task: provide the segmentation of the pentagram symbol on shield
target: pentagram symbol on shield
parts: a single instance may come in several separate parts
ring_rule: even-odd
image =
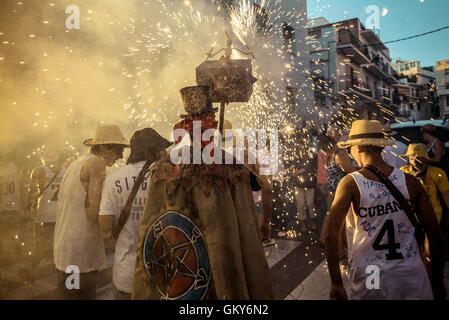
[[[146,235],[143,247],[143,258],[146,270],[149,276],[153,278],[161,298],[165,300],[198,300],[203,299],[210,285],[210,264],[207,250],[202,233],[198,227],[186,216],[176,212],[171,211],[164,214],[155,221],[149,229]]]

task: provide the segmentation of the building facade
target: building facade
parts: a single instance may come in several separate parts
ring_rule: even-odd
[[[421,68],[420,61],[404,61],[397,59],[391,66],[397,73],[396,77],[400,83],[393,85],[395,91],[393,92],[394,102],[399,105],[399,110],[397,117],[400,121],[420,120],[424,120],[432,118],[438,118],[440,113],[438,106],[438,102],[436,94],[435,77],[435,70],[434,66]]]
[[[310,49],[310,60],[311,72],[314,84],[315,103],[331,117],[340,115],[351,120],[358,118],[365,119],[376,119],[384,122],[392,119],[398,111],[398,106],[393,103],[392,85],[399,83],[393,75],[389,50],[372,30],[366,29],[358,18],[332,23],[323,18],[308,21],[308,42]]]
[[[437,61],[436,66],[436,84],[440,110],[440,116],[442,117],[449,114],[449,59],[447,60]]]
[[[309,67],[308,45],[306,39],[308,31],[307,28],[307,0],[279,1],[282,12],[295,12],[295,14],[290,14],[279,19],[279,23],[277,27],[282,29],[276,34],[282,34],[282,51],[283,69],[282,82],[278,84],[285,90],[285,106],[296,115],[294,123],[297,127],[300,122],[306,120],[319,124],[319,116],[315,109],[312,86]]]

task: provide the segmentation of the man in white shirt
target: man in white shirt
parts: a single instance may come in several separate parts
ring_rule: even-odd
[[[171,143],[159,135],[156,131],[151,128],[146,128],[136,132],[131,139],[131,152],[126,165],[114,171],[107,176],[103,185],[99,216],[99,225],[104,234],[107,235],[115,228],[126,204],[136,181],[141,171],[149,167],[144,167],[146,162],[154,162],[158,160],[167,153],[165,149],[171,145]],[[113,271],[113,295],[115,300],[128,300],[131,298],[132,286],[137,247],[139,238],[139,230],[144,209],[147,198],[149,182],[149,178],[146,174],[133,200],[129,215],[118,236],[116,244]]]
[[[123,157],[124,148],[129,146],[129,142],[123,135],[119,127],[115,125],[105,125],[97,127],[94,138],[84,141],[84,145],[91,147],[91,153],[87,156],[81,156],[68,167],[61,183],[58,198],[54,236],[54,258],[55,266],[58,272],[58,288],[63,298],[67,300],[95,300],[98,275],[100,270],[106,265],[106,260],[103,239],[98,223],[98,218],[103,184],[106,174],[106,168],[112,166],[115,162]]]

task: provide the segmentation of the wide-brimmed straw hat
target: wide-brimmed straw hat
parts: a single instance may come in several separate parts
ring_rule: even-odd
[[[383,147],[393,145],[393,142],[389,142],[386,138],[383,129],[382,125],[379,121],[375,120],[357,120],[352,123],[352,126],[347,141],[337,143],[340,148],[346,148],[354,145],[358,145],[367,146],[367,145]]]
[[[427,147],[425,144],[421,143],[416,143],[418,144],[410,144],[405,155],[398,155],[402,158],[417,157],[422,157],[428,159],[429,159],[429,157],[427,151]]]
[[[88,139],[83,142],[84,145],[90,147],[97,145],[111,144],[115,144],[124,145],[129,148],[130,143],[123,135],[120,129],[117,125],[105,125],[97,127],[94,138]]]
[[[397,131],[394,131],[389,124],[385,124],[383,127],[383,130],[386,136],[393,136],[397,134]]]

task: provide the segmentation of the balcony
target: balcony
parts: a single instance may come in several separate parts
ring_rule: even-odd
[[[409,104],[403,103],[402,103],[399,108],[398,112],[398,116],[401,117],[406,118],[411,116],[412,114],[412,109],[413,109]]]
[[[366,70],[376,77],[385,80],[387,83],[392,84],[396,84],[397,80],[392,76],[391,71],[389,65],[377,59],[378,60],[374,59],[369,63],[360,65]]]
[[[342,77],[338,77],[338,89],[340,92],[349,93],[355,93],[368,100],[373,100],[373,92],[370,86],[365,82],[349,76],[340,76]]]
[[[349,76],[342,76],[338,78],[338,90],[342,93],[346,94],[355,93],[367,101],[374,102],[379,102],[386,106],[390,106],[392,104],[391,93],[389,89],[374,87],[374,88],[364,81],[360,80],[356,78],[352,78]]]
[[[382,103],[389,105],[393,103],[393,99],[391,97],[391,91],[388,89],[380,88],[382,89],[379,89],[381,95],[380,99]]]
[[[366,40],[367,40],[370,45],[374,45],[373,47],[377,50],[383,50],[388,51],[388,49],[382,42],[374,31],[370,29],[364,29],[366,30],[362,30],[361,33]]]
[[[370,62],[369,53],[367,48],[364,43],[361,42],[360,39],[349,30],[339,30],[338,33],[338,40],[337,49],[352,60],[358,64],[366,64]]]

